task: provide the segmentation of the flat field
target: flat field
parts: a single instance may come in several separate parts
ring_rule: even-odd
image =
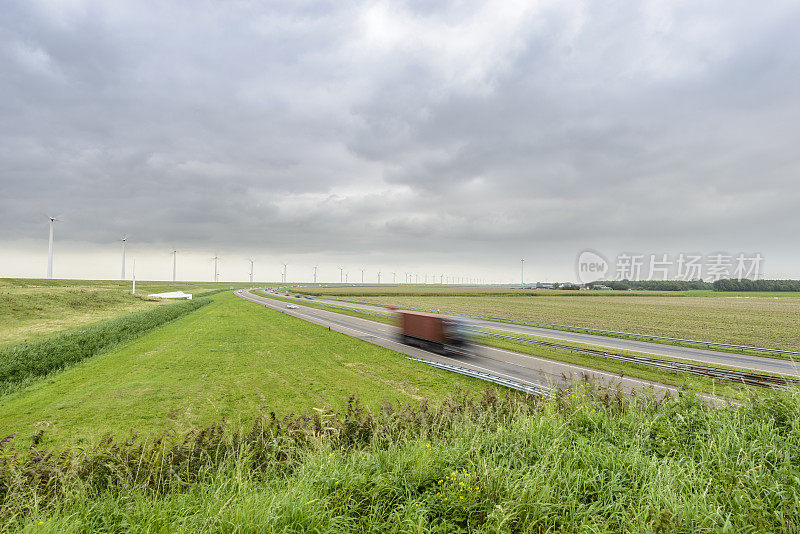
[[[589,292],[533,292],[528,294],[486,295],[483,287],[470,294],[461,289],[462,294],[452,295],[442,290],[438,295],[433,288],[426,289],[432,294],[404,295],[395,294],[395,288],[387,289],[388,296],[365,296],[363,288],[344,289],[338,288],[303,288],[303,292],[326,295],[363,302],[429,309],[531,322],[538,322],[700,340],[795,350],[800,350],[800,295],[796,293],[767,293],[659,292],[598,292],[594,295]],[[404,288],[411,293],[414,288]]]
[[[21,439],[28,439],[42,428],[46,443],[91,444],[107,433],[121,438],[132,430],[140,434],[151,434],[166,431],[183,432],[224,418],[235,426],[273,410],[279,414],[342,407],[352,393],[359,396],[370,408],[378,408],[382,403],[439,398],[459,387],[482,388],[484,383],[443,372],[405,359],[402,355],[250,303],[228,292],[215,295],[213,303],[124,345],[45,378],[22,390],[0,397],[0,436],[19,431]]]
[[[231,286],[225,283],[161,282],[137,282],[137,296],[130,295],[131,281],[44,280],[40,279],[0,279],[0,345],[36,340],[58,331],[95,323],[125,314],[152,308],[161,302],[145,299],[147,293],[182,290],[191,294]]]

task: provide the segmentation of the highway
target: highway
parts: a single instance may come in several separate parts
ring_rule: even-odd
[[[788,376],[800,377],[800,366],[797,362],[760,356],[740,354],[649,342],[558,330],[464,317],[463,320],[473,326],[485,329],[491,329],[570,342],[589,344],[610,349],[630,351],[715,365],[737,368],[766,373],[782,374]],[[380,306],[354,303],[314,297],[313,302],[341,306],[387,314],[387,309]],[[442,313],[458,317],[457,314]]]
[[[296,309],[287,308],[287,302],[254,294],[247,290],[239,290],[234,293],[244,299],[353,337],[403,353],[414,358],[453,365],[484,372],[496,376],[515,380],[524,384],[538,386],[561,387],[584,380],[588,380],[605,387],[619,388],[626,393],[652,391],[659,395],[679,393],[677,388],[659,383],[619,375],[586,367],[556,361],[497,348],[484,346],[477,346],[474,354],[454,357],[445,356],[402,344],[397,339],[395,326],[330,311],[305,306],[299,298],[294,304]],[[726,400],[710,395],[699,395],[712,404],[727,404]]]

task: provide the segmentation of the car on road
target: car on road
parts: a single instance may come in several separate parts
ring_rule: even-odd
[[[300,307],[296,306],[298,305],[292,304],[291,303],[286,305],[286,308],[291,309],[297,309]]]

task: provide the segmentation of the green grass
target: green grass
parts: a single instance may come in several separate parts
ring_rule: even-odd
[[[489,390],[481,396],[453,395],[439,404],[414,404],[367,412],[354,404],[339,413],[312,412],[306,417],[288,419],[261,417],[245,432],[222,425],[165,440],[123,443],[110,441],[77,453],[53,454],[15,449],[12,441],[0,459],[0,526],[9,531],[42,532],[217,532],[792,532],[800,525],[800,400],[795,393],[748,399],[742,406],[716,410],[690,397],[660,403],[637,401],[634,405],[619,398],[579,389],[556,399],[538,402],[518,396],[502,397]]]
[[[137,295],[131,295],[131,281],[105,281],[24,279],[0,278],[0,345],[39,340],[59,331],[100,322],[122,315],[155,307],[163,303],[156,300],[146,300],[146,294],[178,290],[192,293],[198,293],[218,289],[228,289],[232,284],[205,282],[161,282],[137,281]],[[233,284],[240,288],[246,284]]]
[[[800,351],[800,297],[796,294],[784,295],[779,298],[765,297],[737,298],[663,295],[633,296],[541,296],[534,298],[522,296],[410,296],[352,297],[361,302],[406,307],[441,310],[445,312],[504,318],[513,321],[547,323],[679,338]]]
[[[195,310],[211,302],[207,297],[175,302],[144,311],[123,316],[101,323],[62,333],[30,343],[0,347],[0,395],[19,388],[39,377],[59,371],[85,359],[95,356],[115,345],[128,341],[146,332]]]
[[[402,355],[243,300],[228,292],[215,295],[211,304],[128,343],[0,398],[0,435],[16,432],[28,439],[40,428],[47,428],[47,440],[76,444],[94,442],[107,432],[119,437],[134,429],[143,433],[157,433],[167,429],[182,432],[224,417],[235,424],[248,420],[265,409],[275,409],[280,413],[339,406],[351,392],[357,392],[369,406],[378,407],[382,402],[439,397],[455,385],[476,386],[475,380],[443,372],[408,360]]]

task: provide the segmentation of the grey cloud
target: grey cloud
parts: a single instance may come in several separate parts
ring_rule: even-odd
[[[531,4],[520,10],[508,2],[401,3],[316,2],[298,3],[81,3],[59,4],[9,2],[0,26],[0,241],[42,237],[41,212],[64,212],[69,221],[62,231],[68,238],[97,245],[129,232],[142,243],[222,246],[302,253],[416,255],[440,262],[441,254],[459,255],[469,242],[477,255],[503,253],[522,244],[578,249],[598,241],[624,248],[671,246],[714,247],[738,235],[744,249],[760,243],[778,244],[800,230],[795,208],[800,196],[796,183],[799,106],[800,48],[796,31],[800,13],[793,3],[720,2],[674,6],[653,2]]]

